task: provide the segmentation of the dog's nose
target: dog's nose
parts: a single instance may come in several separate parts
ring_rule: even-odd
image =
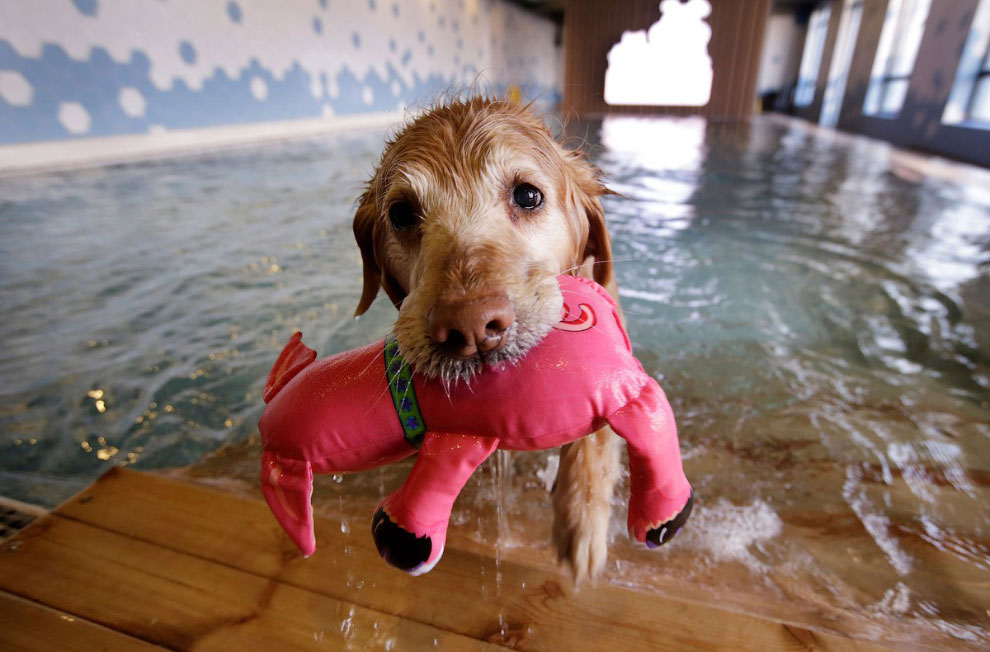
[[[486,353],[496,351],[505,345],[507,338],[507,330],[515,320],[515,314],[511,303],[504,294],[497,294],[461,301],[442,301],[437,303],[429,319],[429,336],[435,342],[442,345],[450,354],[468,358],[478,352]]]

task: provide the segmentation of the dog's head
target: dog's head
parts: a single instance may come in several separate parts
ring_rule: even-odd
[[[353,229],[364,260],[364,289],[356,314],[365,313],[381,286],[400,312],[394,330],[404,355],[419,372],[449,381],[470,377],[485,364],[497,365],[517,360],[559,320],[562,299],[554,276],[562,272],[577,269],[594,258],[594,279],[605,285],[612,275],[609,242],[599,197],[606,192],[595,171],[579,154],[559,146],[541,120],[519,104],[476,98],[440,106],[418,117],[389,142],[356,212]]]

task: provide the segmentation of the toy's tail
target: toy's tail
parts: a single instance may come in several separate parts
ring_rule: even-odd
[[[304,368],[314,361],[317,355],[315,350],[311,349],[302,343],[302,333],[298,330],[290,338],[277,359],[267,379],[263,394],[263,400],[267,403],[294,377]]]
[[[282,458],[273,451],[265,449],[262,457],[261,480],[262,491],[271,510],[280,524],[306,557],[314,553],[316,547],[311,502],[313,487],[313,473],[309,461]]]

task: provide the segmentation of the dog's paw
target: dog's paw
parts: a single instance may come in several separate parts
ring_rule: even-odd
[[[443,551],[442,543],[435,552],[432,537],[426,535],[419,537],[403,528],[392,520],[383,508],[379,507],[373,518],[372,533],[379,554],[389,565],[414,575],[420,575],[430,571],[441,558]]]
[[[553,493],[554,505],[553,540],[557,550],[559,560],[569,567],[576,581],[597,576],[605,565],[608,555],[608,534],[612,497],[618,469],[618,439],[609,431],[602,431],[561,449],[560,465]]]
[[[693,491],[689,496],[685,506],[672,518],[660,524],[656,527],[647,529],[645,540],[645,544],[652,549],[656,548],[671,540],[685,523],[688,519],[693,508]]]
[[[603,568],[608,556],[608,513],[600,514],[591,514],[585,511],[555,518],[553,537],[558,554],[558,560],[568,567],[577,583],[588,577],[595,578]]]

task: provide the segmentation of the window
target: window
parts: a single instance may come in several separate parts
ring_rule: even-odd
[[[830,5],[824,5],[813,12],[810,18],[799,70],[799,78],[795,91],[794,102],[795,106],[809,106],[814,100],[816,86],[831,13]]]
[[[845,0],[839,24],[838,33],[830,67],[819,122],[822,126],[833,127],[837,125],[860,24],[864,0]]]
[[[972,93],[967,113],[967,117],[972,121],[990,123],[990,49],[985,56]]]
[[[707,50],[711,35],[711,26],[703,20],[711,13],[711,6],[707,0],[663,0],[659,5],[661,16],[647,31],[625,31],[619,42],[613,45],[607,56],[608,63],[605,76],[604,99],[608,105],[705,106],[709,102],[713,77],[712,62]]]
[[[956,75],[943,116],[943,122],[949,124],[966,123],[967,126],[990,128],[990,28],[990,0],[982,0],[975,13],[971,29],[962,53]]]
[[[931,0],[890,0],[873,67],[863,112],[869,115],[896,116],[902,108],[924,31]]]

